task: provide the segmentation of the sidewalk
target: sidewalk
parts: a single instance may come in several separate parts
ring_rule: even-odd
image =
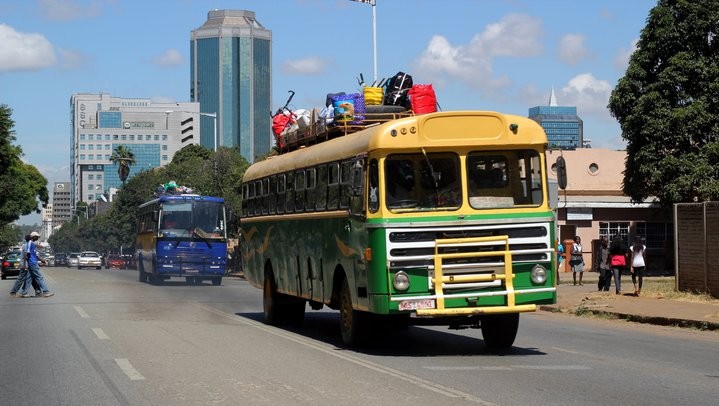
[[[599,292],[597,288],[598,274],[594,272],[584,272],[583,286],[573,286],[572,281],[572,274],[563,272],[560,276],[560,284],[557,290],[557,305],[540,305],[540,310],[555,312],[571,313],[579,315],[589,313],[643,323],[672,326],[697,328],[703,330],[719,330],[719,300],[697,302],[663,298],[657,294],[643,294],[638,297],[631,296],[634,290],[630,276],[622,275],[622,293],[616,296],[613,282],[609,292]]]

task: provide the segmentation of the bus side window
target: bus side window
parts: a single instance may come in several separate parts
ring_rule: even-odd
[[[277,180],[276,207],[277,213],[285,213],[286,189],[286,177],[283,173],[277,177]]]
[[[339,204],[340,191],[339,178],[339,163],[331,163],[328,167],[328,188],[327,209],[332,210],[337,209]]]
[[[254,215],[259,215],[261,214],[262,206],[262,185],[261,181],[256,181],[254,182],[255,186],[255,190],[254,207]]]
[[[341,189],[340,196],[340,208],[348,208],[350,204],[351,194],[351,161],[346,161],[341,163],[340,178]]]
[[[277,200],[277,176],[273,176],[269,178],[268,189],[268,214],[276,214]]]
[[[262,214],[268,214],[269,202],[270,191],[269,188],[269,179],[266,178],[262,180],[262,199],[261,210]]]
[[[305,199],[306,175],[304,170],[300,170],[295,172],[295,211],[300,212],[304,211]]]
[[[255,186],[256,186],[254,182],[252,182],[248,184],[249,193],[248,194],[248,216],[254,216],[255,198]]]
[[[326,165],[323,165],[317,168],[317,176],[316,199],[316,209],[321,212],[327,208],[327,201],[328,195],[327,191],[328,185],[328,170]]]
[[[380,198],[379,189],[379,178],[378,171],[379,173],[378,163],[376,159],[372,159],[369,166],[369,197],[368,195],[369,202],[368,206],[371,213],[376,213],[379,209],[379,202]]]
[[[285,194],[286,200],[286,205],[285,209],[287,213],[291,213],[295,211],[294,202],[295,204],[294,180],[294,173],[289,171],[286,175],[287,179],[286,184],[286,190]]]
[[[316,172],[315,168],[311,168],[306,170],[306,200],[305,211],[314,211],[315,208],[317,195],[316,194]]]
[[[248,184],[243,184],[242,187],[242,215],[244,216],[248,216],[249,193],[248,188]]]

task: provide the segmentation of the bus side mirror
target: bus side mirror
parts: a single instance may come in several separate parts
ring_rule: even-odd
[[[562,190],[566,189],[567,185],[567,172],[566,163],[563,157],[559,156],[556,161],[557,178],[558,186]]]

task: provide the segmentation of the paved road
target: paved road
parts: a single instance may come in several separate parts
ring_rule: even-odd
[[[261,292],[240,279],[225,279],[222,286],[190,286],[179,280],[160,286],[138,283],[135,271],[43,268],[56,297],[17,299],[4,294],[0,299],[1,322],[0,333],[0,405],[256,405],[352,405],[381,404],[414,405],[458,404],[539,405],[591,404],[714,405],[719,388],[719,332],[690,331],[549,313],[524,314],[513,352],[499,356],[485,350],[478,330],[449,331],[443,328],[414,328],[389,334],[358,352],[342,348],[336,311],[309,312],[303,329],[279,329],[261,324]],[[0,284],[8,292],[13,278]]]

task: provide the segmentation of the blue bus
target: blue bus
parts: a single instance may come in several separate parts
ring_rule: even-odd
[[[162,195],[139,206],[136,240],[136,251],[139,277],[139,281],[159,284],[173,277],[184,277],[187,283],[201,284],[205,280],[211,280],[213,285],[220,285],[227,269],[227,225],[224,199],[220,198],[190,194],[171,195]]]

